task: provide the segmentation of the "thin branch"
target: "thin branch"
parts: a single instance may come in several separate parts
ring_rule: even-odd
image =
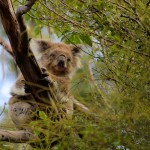
[[[73,97],[73,101],[75,109],[77,109],[77,110],[82,112],[86,114],[89,114],[90,112],[89,108],[85,106],[85,105],[81,103],[77,100],[74,98]]]
[[[132,7],[131,3],[127,0],[123,0],[125,3]]]
[[[72,7],[71,7],[64,2],[62,1],[59,2],[59,3],[67,7],[68,9],[80,14],[84,13],[85,12],[81,12],[77,10]]]
[[[29,11],[32,7],[36,1],[37,0],[27,0],[26,4],[17,8],[17,15],[21,16]]]
[[[141,24],[137,21],[139,20],[135,20],[137,19],[123,14],[121,14],[120,17],[128,18],[128,19],[132,20],[132,21],[137,23],[137,24],[141,26]]]
[[[11,46],[8,44],[0,37],[0,45],[2,45],[7,52],[12,56],[13,56],[13,52]]]
[[[4,103],[4,105],[3,109],[0,114],[0,116],[3,114],[5,109],[6,103]]]
[[[39,17],[39,18],[32,15],[33,14],[26,13],[32,18],[38,20],[44,20],[48,21],[52,19],[49,17]]]
[[[122,8],[127,11],[132,12],[131,10],[124,6],[117,3],[113,2],[110,0],[111,1],[107,1],[107,3],[110,3],[115,5],[119,7],[117,8]]]

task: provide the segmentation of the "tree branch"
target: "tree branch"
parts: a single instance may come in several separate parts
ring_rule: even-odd
[[[5,141],[9,142],[20,143],[32,141],[36,141],[36,143],[39,139],[33,134],[31,132],[22,130],[18,131],[12,131],[4,130],[0,130],[0,141]]]
[[[2,45],[7,52],[12,56],[13,56],[13,52],[10,45],[8,45],[0,36],[0,45]]]
[[[79,101],[74,98],[73,97],[74,108],[77,110],[82,112],[86,114],[89,114],[90,112],[89,108],[88,108],[83,104],[79,102]]]
[[[21,34],[20,41],[21,41],[20,48],[21,50],[22,48],[22,54],[23,54],[27,55],[30,51],[31,54],[31,50],[29,48],[29,40],[26,26],[24,22],[24,20],[22,16],[22,15],[26,13],[30,10],[32,6],[35,2],[37,0],[27,0],[27,3],[25,5],[21,6],[18,7],[16,12],[16,16],[18,21]],[[34,57],[33,58],[34,60]]]
[[[17,9],[17,13],[20,17],[21,16],[29,11],[36,1],[37,0],[27,0],[26,4],[23,6],[18,7]]]

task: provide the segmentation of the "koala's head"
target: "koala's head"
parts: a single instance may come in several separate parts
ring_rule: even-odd
[[[62,43],[53,43],[45,41],[38,40],[39,47],[39,51],[43,52],[42,53],[41,59],[42,65],[44,65],[48,71],[57,76],[68,76],[76,70],[79,66],[80,60],[81,48],[78,46],[70,45]]]

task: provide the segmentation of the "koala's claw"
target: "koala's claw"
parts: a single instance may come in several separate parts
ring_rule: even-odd
[[[41,68],[41,69],[43,73],[47,71],[46,68],[42,67]]]
[[[42,78],[44,78],[48,76],[49,76],[49,74],[45,68],[41,68],[42,74]]]
[[[42,77],[41,81],[44,86],[47,86],[48,84],[52,85],[52,82],[47,78],[49,75],[49,74],[46,69],[47,68],[43,68],[43,66],[41,69],[42,73]]]
[[[45,77],[46,78],[43,78],[39,81],[41,81],[43,86],[48,86],[50,84],[51,86],[52,83],[49,79]]]

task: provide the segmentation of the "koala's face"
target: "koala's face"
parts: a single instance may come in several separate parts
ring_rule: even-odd
[[[73,70],[77,68],[77,65],[79,61],[78,57],[79,52],[79,48],[65,44],[61,43],[55,43],[51,44],[51,47],[46,50],[45,51],[42,57],[42,61],[44,62],[44,66],[46,67],[48,71],[57,76],[63,76],[70,75],[73,71]]]
[[[68,53],[57,50],[54,50],[50,52],[49,51],[48,58],[49,56],[48,60],[49,62],[46,67],[47,67],[47,69],[51,71],[54,74],[59,76],[63,76],[70,73],[72,69],[72,58],[70,54]]]

